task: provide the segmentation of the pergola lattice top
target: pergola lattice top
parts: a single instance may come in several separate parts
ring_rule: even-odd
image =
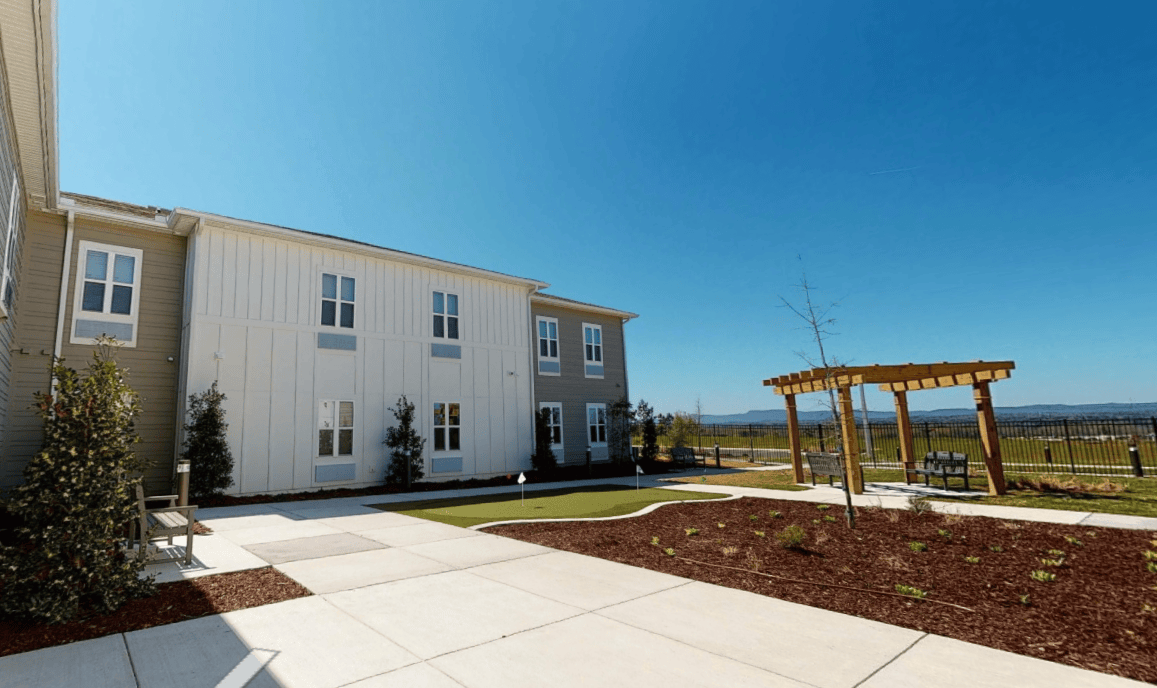
[[[776,394],[790,395],[842,388],[863,384],[879,384],[882,391],[895,392],[947,387],[1008,379],[1016,365],[1011,361],[988,362],[976,361],[965,363],[952,363],[946,362],[926,364],[909,363],[900,365],[846,366],[833,367],[826,369],[818,368],[763,380],[763,385],[774,387]]]

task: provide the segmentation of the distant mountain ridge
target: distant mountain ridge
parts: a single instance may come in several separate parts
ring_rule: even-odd
[[[1134,417],[1157,417],[1157,402],[1151,403],[1115,403],[1068,405],[1062,404],[1043,404],[1014,407],[995,407],[996,416],[1003,418],[1111,418]],[[701,422],[711,424],[786,424],[786,411],[782,409],[752,410],[741,414],[703,415]],[[954,408],[925,411],[911,411],[910,416],[915,419],[951,418],[960,416],[975,417],[975,408]],[[798,411],[798,417],[801,422],[819,422],[830,417],[829,411]],[[869,420],[892,421],[895,417],[895,412],[869,411]],[[855,416],[860,419],[862,415],[857,408]]]

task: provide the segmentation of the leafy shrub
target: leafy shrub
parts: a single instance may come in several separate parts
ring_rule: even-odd
[[[1151,551],[1145,551],[1143,554],[1143,558],[1148,561],[1157,561],[1157,552]]]
[[[1064,551],[1056,549],[1048,549],[1048,554],[1053,557],[1064,557],[1066,553]]]
[[[800,549],[806,537],[806,531],[795,524],[787,526],[775,536],[782,547],[790,549]]]
[[[823,521],[828,522],[835,522],[837,521],[836,517],[830,515],[826,515],[822,517]]]
[[[734,546],[729,546],[722,549],[722,553],[726,556],[730,556],[738,552],[738,548]]]
[[[925,599],[927,596],[927,592],[918,588],[900,584],[896,584],[895,589],[898,593],[918,599]]]
[[[43,447],[24,468],[24,483],[15,489],[8,509],[22,522],[15,532],[15,546],[0,549],[0,612],[29,620],[56,623],[67,621],[81,612],[109,613],[131,598],[146,596],[154,592],[153,580],[138,577],[146,563],[120,546],[127,524],[137,515],[136,490],[146,464],[132,449],[139,440],[133,425],[140,411],[139,397],[125,382],[125,370],[115,365],[115,341],[101,336],[84,378],[57,359],[51,372],[57,380],[56,395],[36,393],[37,410],[44,423]]]
[[[557,461],[552,448],[553,439],[551,425],[551,418],[552,410],[548,408],[542,408],[535,415],[535,450],[531,457],[531,462],[534,470],[544,474],[549,474],[557,467]]]
[[[908,546],[911,551],[916,553],[923,552],[927,550],[927,545],[923,543],[919,542],[909,542]]]
[[[1043,558],[1040,560],[1043,566],[1058,567],[1063,565],[1065,559],[1051,559]]]
[[[749,520],[753,522],[757,521],[758,520],[758,516],[753,514],[749,516]]]
[[[696,528],[693,527],[689,528],[685,528],[685,532],[687,536],[691,536],[698,535],[700,531]]]
[[[669,556],[675,556],[675,550],[672,548],[667,548],[663,551]]]
[[[672,447],[686,447],[698,430],[698,426],[694,418],[688,414],[676,412],[672,421],[671,427],[668,433],[668,437]]]
[[[967,563],[976,564],[980,562],[980,558],[976,556],[965,556],[964,559]]]
[[[952,537],[951,531],[944,529],[938,529],[938,535],[945,538],[950,540]]]
[[[721,523],[717,523],[717,527],[720,529],[722,529],[726,527],[725,523],[719,522]]]
[[[1030,575],[1033,580],[1040,582],[1053,582],[1056,578],[1056,574],[1042,570],[1034,570]]]
[[[1004,551],[1002,547],[998,545],[991,545],[993,546],[989,546],[989,550],[993,552],[999,553]]]
[[[915,495],[913,495],[908,498],[908,508],[914,515],[920,515],[927,512],[932,511],[932,506],[922,498]]]
[[[647,465],[653,464],[659,456],[658,433],[653,408],[644,401],[640,399],[636,412],[636,420],[642,424],[642,445],[640,460]]]
[[[414,420],[415,406],[403,395],[398,399],[397,406],[390,409],[399,425],[387,428],[384,444],[390,449],[390,460],[387,471],[386,480],[387,484],[404,486],[409,488],[413,482],[420,480],[424,477],[424,464],[422,454],[426,439],[420,437],[414,428]]]
[[[225,394],[219,391],[215,380],[207,391],[189,396],[189,421],[184,425],[185,433],[183,458],[190,462],[189,488],[191,496],[200,497],[219,495],[233,485],[234,460],[227,442],[225,415],[222,402],[226,400]]]
[[[656,545],[656,546],[660,544],[658,536],[653,536],[651,542],[652,545]]]
[[[1077,546],[1083,546],[1083,542],[1077,538],[1072,536],[1065,536],[1065,539],[1069,544]]]
[[[773,511],[769,511],[769,516],[772,518],[782,518],[782,514],[778,511],[772,510]]]
[[[1157,562],[1146,562],[1146,568],[1148,572],[1152,573],[1157,574]]]
[[[815,507],[819,510],[827,510],[831,508],[832,507],[828,504],[819,504]]]
[[[1029,606],[1031,605],[1030,596],[1031,595],[1025,594],[1019,596],[1019,600],[1022,605]]]
[[[765,532],[761,531],[754,531],[755,535],[762,538],[765,537]]]

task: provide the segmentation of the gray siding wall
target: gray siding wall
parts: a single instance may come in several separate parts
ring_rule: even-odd
[[[62,354],[69,366],[82,371],[92,357],[93,346],[69,343],[74,291],[77,277],[78,243],[84,240],[143,250],[137,347],[120,349],[118,362],[129,369],[128,382],[142,397],[142,411],[135,428],[142,440],[136,451],[153,463],[145,477],[151,491],[170,490],[175,450],[175,423],[180,355],[180,339],[186,239],[147,230],[125,228],[77,217],[75,224],[68,289],[66,299]],[[49,368],[56,335],[56,320],[66,229],[65,217],[38,213],[30,216],[25,250],[27,258],[20,278],[22,285],[17,304],[24,315],[13,346],[21,351],[13,360],[12,411],[8,422],[9,442],[0,464],[0,485],[9,486],[20,482],[22,468],[42,445],[42,424],[32,407],[35,393],[49,390],[51,382]]]
[[[16,199],[16,208],[11,210],[12,187],[19,177],[14,131],[10,114],[7,84],[4,80],[0,93],[0,271],[6,262],[11,272],[10,281],[14,295],[20,291],[18,278],[26,220],[25,194],[22,184]],[[12,365],[13,335],[18,318],[15,299],[9,305],[9,318],[0,323],[0,488],[4,487],[3,458],[7,451],[7,420],[11,403]],[[13,221],[11,245],[5,245],[10,217]],[[6,298],[6,286],[0,283],[0,300]],[[0,58],[0,72],[6,73],[6,68]]]
[[[564,455],[555,457],[562,463],[584,463],[589,440],[586,413],[586,403],[611,403],[629,395],[625,366],[623,326],[621,321],[617,318],[532,301],[532,328],[536,328],[538,316],[558,318],[559,328],[560,376],[550,376],[538,374],[538,340],[536,331],[531,343],[532,353],[531,371],[534,382],[536,412],[542,402],[561,402],[563,409],[563,425]],[[604,370],[603,379],[586,378],[584,369],[583,322],[602,326]]]

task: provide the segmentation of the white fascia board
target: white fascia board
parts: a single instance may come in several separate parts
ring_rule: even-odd
[[[554,299],[549,295],[531,294],[532,303],[552,306],[580,312],[600,314],[619,318],[625,322],[639,317],[639,314],[588,304],[584,304],[567,300]]]
[[[177,207],[172,213],[192,216],[230,229],[301,243],[310,244],[341,251],[360,254],[408,264],[539,289],[549,288],[550,284],[537,280],[519,277],[418,255],[340,238],[251,221]]]

